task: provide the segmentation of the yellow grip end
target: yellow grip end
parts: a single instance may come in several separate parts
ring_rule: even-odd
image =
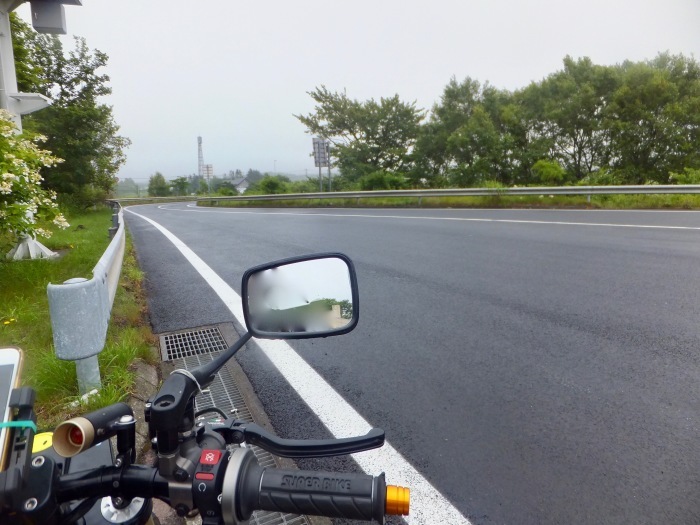
[[[410,490],[409,488],[390,485],[387,485],[386,489],[386,500],[385,513],[388,515],[409,515],[410,497]]]

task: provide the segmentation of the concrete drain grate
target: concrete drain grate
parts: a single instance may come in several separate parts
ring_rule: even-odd
[[[166,337],[180,345],[185,346],[188,341],[197,340],[199,346],[193,349],[185,349],[180,356],[167,359],[177,368],[182,368],[190,370],[211,361],[217,356],[219,351],[229,348],[217,327],[182,333],[161,336],[161,348],[165,360],[166,351],[164,341]],[[214,381],[208,388],[208,392],[197,395],[195,399],[195,408],[196,412],[215,406],[228,414],[235,413],[236,418],[248,422],[254,422],[252,415],[226,366],[219,371]],[[250,525],[310,525],[308,519],[304,516],[259,511],[254,513],[249,521]],[[262,467],[277,467],[276,461],[270,453],[256,446],[250,446]],[[216,341],[216,335],[208,339],[190,335],[206,331],[210,334],[216,332],[221,342]],[[212,347],[207,349],[202,347],[210,343],[203,342],[213,340]],[[178,338],[173,336],[182,336]]]
[[[205,328],[191,331],[168,334],[160,336],[162,357],[163,361],[170,361],[174,359],[220,351],[227,349],[228,346],[217,326],[212,328]]]

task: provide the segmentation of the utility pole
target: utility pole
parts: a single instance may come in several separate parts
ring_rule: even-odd
[[[202,137],[198,135],[197,139],[198,145],[198,173],[199,177],[203,177],[204,173],[203,174],[204,168],[204,163],[202,143]]]

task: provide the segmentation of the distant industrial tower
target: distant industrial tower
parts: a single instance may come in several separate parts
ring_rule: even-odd
[[[202,144],[202,137],[198,135],[197,139],[198,145],[198,173],[199,177],[203,177],[204,175],[204,162]]]

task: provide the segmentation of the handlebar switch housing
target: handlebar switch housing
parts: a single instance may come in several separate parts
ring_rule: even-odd
[[[229,451],[217,449],[202,449],[192,481],[192,496],[195,507],[199,509],[203,525],[218,525],[221,521],[221,506],[219,497],[222,493],[223,480],[230,455]]]

